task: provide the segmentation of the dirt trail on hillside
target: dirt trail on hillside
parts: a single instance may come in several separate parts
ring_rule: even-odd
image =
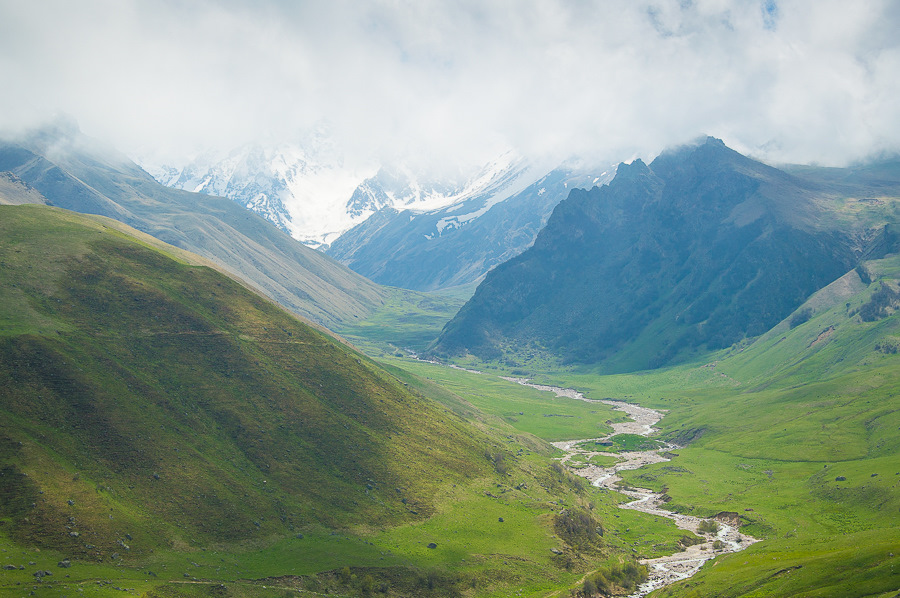
[[[667,585],[687,578],[695,574],[705,562],[721,554],[740,551],[759,540],[740,533],[737,528],[721,520],[709,520],[675,513],[661,508],[665,501],[663,495],[647,489],[636,488],[624,489],[617,486],[621,479],[617,472],[637,469],[649,464],[669,461],[663,454],[677,448],[671,444],[655,450],[615,453],[579,448],[582,443],[607,441],[610,437],[624,433],[648,436],[657,430],[653,427],[664,416],[662,412],[620,401],[588,399],[575,390],[533,384],[522,378],[504,378],[510,381],[554,393],[559,397],[606,404],[628,415],[632,421],[611,424],[614,433],[598,438],[555,442],[551,444],[567,453],[560,461],[566,464],[574,455],[582,455],[587,459],[596,455],[611,456],[621,460],[611,467],[588,466],[583,468],[569,468],[574,473],[589,480],[594,486],[612,489],[635,499],[621,507],[672,519],[679,528],[691,531],[704,538],[704,542],[672,555],[639,561],[647,566],[650,577],[630,598],[639,598]],[[714,534],[703,534],[698,530],[703,521],[715,521],[719,530]],[[717,540],[722,544],[718,550],[712,546]]]

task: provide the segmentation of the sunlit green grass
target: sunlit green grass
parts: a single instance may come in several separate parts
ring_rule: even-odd
[[[604,404],[587,402],[558,397],[553,393],[542,391],[504,380],[492,374],[479,374],[435,364],[383,357],[384,362],[406,370],[463,398],[480,411],[502,418],[514,429],[532,434],[545,440],[551,441],[598,437],[613,431],[605,422],[621,415]]]

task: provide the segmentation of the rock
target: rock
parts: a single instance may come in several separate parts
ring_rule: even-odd
[[[67,504],[70,506],[74,506],[74,500],[69,499],[68,501],[67,499]]]
[[[67,568],[71,567],[71,561],[67,559],[58,562],[57,566],[61,568]]]
[[[304,537],[305,536],[301,533],[297,533],[295,537],[298,539],[303,539]]]
[[[846,477],[844,476],[837,476],[835,479],[835,481],[846,481]]]
[[[426,546],[430,549],[435,549],[437,548],[437,544],[432,542],[433,543],[430,543]]]
[[[69,533],[70,537],[76,538],[80,536],[79,532],[75,531],[73,531]]]
[[[723,511],[714,516],[714,519],[731,526],[737,528],[741,527],[741,522],[740,515],[735,512],[729,512]]]
[[[16,570],[19,568],[14,565],[8,564],[2,567],[3,570]]]
[[[44,570],[39,570],[32,574],[39,581],[41,581],[43,577],[48,576],[52,576],[52,572]]]
[[[504,522],[504,521],[503,517],[499,517],[498,521],[502,523]]]
[[[550,548],[550,550],[553,554],[562,555],[563,553],[560,549],[553,547],[555,548]]]

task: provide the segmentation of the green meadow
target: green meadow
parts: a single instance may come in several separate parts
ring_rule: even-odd
[[[551,464],[558,453],[548,440],[595,437],[609,431],[606,421],[620,416],[606,406],[565,399],[504,380],[385,354],[379,363],[295,319],[198,258],[151,240],[111,221],[36,206],[2,209],[0,256],[0,388],[0,596],[279,596],[283,595],[490,596],[564,594],[591,570],[634,556],[657,556],[673,550],[683,534],[667,521],[619,510],[620,495],[596,489]],[[407,328],[392,336],[383,323],[373,328],[393,342],[430,335],[452,304],[416,295]],[[569,512],[582,513],[593,525],[568,538],[559,527]],[[386,304],[392,322],[405,303]]]
[[[626,483],[665,492],[671,499],[666,508],[705,517],[727,510],[740,514],[744,531],[762,540],[745,551],[716,558],[690,579],[655,593],[661,596],[894,596],[900,587],[900,316],[889,308],[873,319],[862,317],[877,299],[883,281],[896,290],[900,271],[900,258],[890,258],[863,264],[864,281],[855,271],[810,298],[795,314],[764,335],[681,366],[632,374],[602,375],[589,366],[541,367],[536,359],[529,362],[529,371],[515,371],[501,363],[466,358],[455,361],[460,366],[485,372],[478,374],[402,359],[381,348],[374,348],[378,358],[429,380],[515,428],[549,440],[595,437],[609,431],[604,423],[620,416],[600,405],[550,398],[504,385],[497,375],[529,376],[539,383],[577,389],[592,399],[617,398],[666,411],[658,438],[679,444],[671,461],[624,473]],[[630,448],[640,440],[623,435],[611,450]],[[647,541],[660,531],[643,528],[641,539]],[[552,411],[572,417],[543,417]],[[587,461],[581,457],[571,463],[577,468]],[[601,456],[599,464],[608,465],[613,459]],[[624,547],[634,536],[624,531]],[[633,520],[648,519],[632,512]]]

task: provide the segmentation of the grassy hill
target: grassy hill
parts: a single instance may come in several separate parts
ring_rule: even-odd
[[[3,272],[0,341],[3,453],[9,464],[5,480],[17,480],[17,499],[36,506],[18,508],[8,526],[15,538],[39,545],[67,545],[78,556],[102,558],[117,550],[117,530],[124,526],[135,536],[129,555],[178,541],[190,544],[266,536],[312,523],[337,524],[350,521],[393,522],[410,518],[412,509],[426,515],[436,476],[459,479],[484,472],[481,441],[461,421],[415,395],[360,355],[305,325],[212,269],[184,263],[100,220],[81,218],[53,208],[4,207],[1,222]],[[77,525],[66,525],[68,516],[75,516]]]
[[[32,203],[43,200],[57,206],[78,212],[108,216],[171,244],[211,259],[293,312],[328,327],[362,318],[383,301],[385,290],[326,256],[299,243],[263,219],[228,199],[165,188],[125,157],[84,137],[74,126],[61,125],[36,131],[24,139],[0,140],[0,187],[0,203]]]
[[[315,329],[210,266],[206,260],[101,216],[85,216],[42,204],[0,208],[0,595],[121,596],[123,591],[150,596],[217,596],[350,595],[427,596],[546,594],[574,584],[588,570],[621,557],[641,530],[653,531],[645,550],[658,554],[682,535],[665,524],[614,517],[616,498],[595,492],[548,464],[552,449],[533,435],[541,420],[529,419],[517,427],[448,390],[396,368],[390,372],[343,343]],[[609,538],[568,540],[555,532],[559,517],[569,511],[591,513],[585,520],[610,530]],[[538,392],[506,382],[498,396],[513,388],[529,395],[520,405],[539,405]],[[579,409],[585,428],[607,418]]]
[[[668,509],[702,515],[728,511],[740,513],[746,531],[765,540],[742,552],[717,559],[694,577],[654,594],[661,596],[895,596],[900,580],[900,399],[900,257],[868,261],[819,292],[768,333],[690,365],[638,374],[598,375],[587,367],[547,377],[548,382],[577,386],[592,396],[620,396],[669,411],[660,424],[664,437],[683,445],[671,462],[646,467],[624,476],[629,483],[665,491],[671,498]]]

